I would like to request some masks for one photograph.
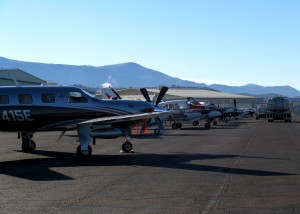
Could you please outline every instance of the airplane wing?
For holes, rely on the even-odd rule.
[[[78,124],[78,125],[91,124],[91,125],[96,124],[108,124],[121,122],[132,121],[137,121],[139,120],[151,118],[163,116],[168,115],[173,113],[169,112],[153,112],[151,113],[146,113],[127,115],[116,116],[106,117],[102,117],[84,121],[79,123]]]

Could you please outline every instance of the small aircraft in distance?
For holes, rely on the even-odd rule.
[[[91,141],[97,138],[108,139],[124,136],[127,137],[121,148],[125,152],[131,152],[133,147],[130,141],[129,135],[131,126],[137,124],[146,119],[151,118],[158,117],[169,113],[165,112],[154,112],[154,105],[148,102],[132,100],[101,100],[79,88],[70,86],[2,86],[0,89],[0,131],[9,132],[18,132],[19,138],[22,138],[22,150],[25,152],[34,152],[36,147],[36,143],[32,140],[34,132],[53,131],[63,131],[58,140],[63,136],[66,131],[77,129],[78,137],[80,144],[77,148],[77,154],[79,158],[88,158],[92,155]]]
[[[181,128],[182,127],[182,123],[191,123],[196,126],[197,125],[199,125],[199,121],[201,120],[205,120],[205,128],[210,128],[210,123],[217,120],[218,118],[222,117],[222,112],[218,110],[212,109],[207,108],[206,106],[201,104],[197,102],[192,101],[191,102],[189,98],[188,100],[174,100],[162,102],[158,104],[158,106],[175,111],[179,111],[181,113],[179,114],[174,114],[169,116],[169,121],[173,121],[172,126],[173,129]]]

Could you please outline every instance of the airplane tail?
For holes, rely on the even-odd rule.
[[[106,87],[108,88],[103,88],[101,89],[102,99],[107,99],[111,100],[122,99],[118,93],[112,88],[110,87]]]

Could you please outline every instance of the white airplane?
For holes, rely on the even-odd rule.
[[[105,100],[101,100],[81,89],[76,87],[64,86],[2,86],[0,89],[0,131],[9,132],[19,132],[19,138],[22,138],[22,150],[25,152],[34,152],[36,147],[35,143],[32,139],[35,132],[51,131],[56,130],[62,131],[60,139],[67,130],[77,130],[80,144],[77,148],[77,154],[79,158],[86,158],[90,157],[92,153],[91,142],[98,138],[107,139],[125,136],[126,139],[122,146],[123,152],[131,152],[133,147],[129,140],[130,126],[140,123],[145,119],[158,117],[169,113],[166,112],[154,112],[154,104],[142,101],[126,100],[115,100],[111,101]]]
[[[174,114],[169,116],[169,121],[173,121],[172,126],[173,129],[180,128],[182,127],[182,123],[191,123],[194,125],[199,125],[199,121],[201,120],[205,120],[205,128],[210,128],[210,123],[214,121],[218,118],[222,116],[222,112],[217,110],[213,110],[209,109],[205,106],[198,103],[192,102],[188,100],[173,100],[171,101],[167,101],[159,103],[158,106],[175,111],[177,111],[181,113],[179,114]]]

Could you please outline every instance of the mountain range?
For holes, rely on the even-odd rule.
[[[50,82],[55,82],[62,85],[72,85],[76,84],[98,88],[102,85],[108,83],[117,88],[140,87],[156,87],[160,85],[163,85],[171,87],[184,87],[209,88],[228,93],[238,93],[254,95],[273,93],[289,97],[293,97],[300,96],[300,91],[297,90],[289,86],[279,86],[265,87],[254,84],[248,84],[244,86],[230,86],[217,84],[209,85],[202,83],[198,83],[191,81],[184,80],[174,77],[169,76],[161,72],[152,69],[146,68],[136,63],[132,62],[105,66],[97,66],[99,67],[84,65],[80,66],[59,64],[52,64],[33,62],[28,62],[9,59],[0,56],[0,69],[13,69],[18,68],[28,73]]]

